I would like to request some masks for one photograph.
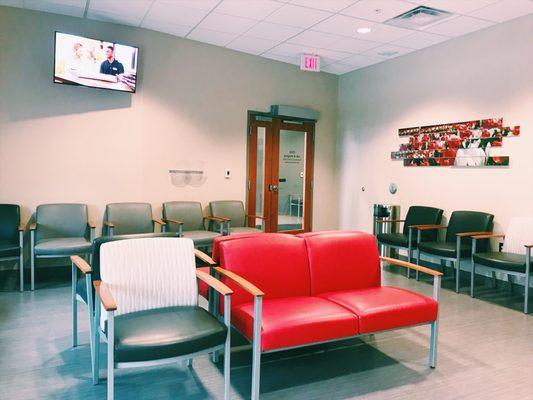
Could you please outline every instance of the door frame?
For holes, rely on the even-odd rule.
[[[265,127],[265,140],[263,189],[263,216],[265,220],[265,232],[277,232],[278,212],[278,204],[279,192],[267,190],[271,184],[279,185],[279,142],[280,130],[302,131],[307,133],[306,138],[305,170],[304,203],[302,229],[282,231],[284,233],[294,234],[312,231],[312,222],[314,178],[314,153],[315,125],[316,121],[282,116],[275,116],[270,113],[248,111],[247,148],[247,194],[246,209],[248,215],[255,215],[256,211],[257,179],[257,128]],[[248,226],[255,227],[256,219],[248,216]],[[271,121],[257,121],[256,116],[266,117]]]

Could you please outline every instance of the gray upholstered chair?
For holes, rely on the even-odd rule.
[[[17,260],[19,261],[20,291],[23,291],[24,285],[24,270],[23,249],[24,245],[23,240],[24,226],[20,224],[20,208],[18,205],[10,204],[0,204],[0,261]]]
[[[164,224],[161,220],[153,217],[151,204],[147,203],[113,203],[107,204],[103,220],[102,232],[102,236],[107,236],[133,234],[154,233],[155,222],[162,227]]]
[[[533,247],[533,217],[512,218],[506,233],[507,234],[485,234],[473,236],[472,255],[471,296],[474,297],[474,282],[476,266],[482,266],[486,269],[491,270],[494,277],[494,272],[499,272],[507,275],[509,280],[511,275],[524,278],[524,313],[529,313],[528,303],[530,279],[530,268],[533,261],[531,255],[531,250]],[[484,250],[478,252],[478,240],[487,240],[494,238],[504,238],[502,251],[495,252]]]
[[[86,255],[90,254],[91,248],[91,243],[94,238],[94,233],[95,225],[88,220],[88,213],[86,204],[46,204],[37,206],[35,217],[35,223],[30,225],[31,286],[32,291],[35,287],[35,266],[37,258],[53,258],[68,257],[72,255]]]
[[[100,336],[107,340],[107,399],[112,400],[114,396],[114,369],[176,363],[182,360],[191,365],[191,359],[199,355],[224,350],[224,398],[229,400],[230,384],[230,297],[232,290],[209,274],[196,269],[194,258],[195,252],[193,240],[185,238],[145,238],[115,241],[103,244],[100,249],[100,282],[95,282],[96,300],[93,334],[96,380],[98,384]],[[224,296],[224,324],[216,317],[198,305],[197,278],[203,280]]]
[[[493,228],[493,215],[488,213],[472,211],[454,211],[451,216],[449,221],[448,226],[438,225],[417,225],[417,264],[419,264],[421,254],[425,254],[431,257],[440,259],[444,266],[449,260],[455,265],[455,291],[459,293],[460,279],[460,264],[462,259],[471,257],[472,249],[472,235],[476,234],[491,233]],[[445,241],[422,241],[422,233],[429,231],[436,231],[442,229],[446,229]],[[487,238],[479,241],[478,245],[481,251],[486,251],[490,244]]]
[[[257,232],[262,232],[262,230],[255,227],[255,220],[260,219],[265,220],[264,216],[249,215],[245,213],[244,205],[242,201],[230,200],[226,200],[224,201],[214,201],[210,202],[210,214],[214,217],[224,220],[225,223],[219,223],[226,234],[250,233]]]
[[[207,248],[211,247],[214,238],[222,235],[222,232],[214,232],[206,229],[206,221],[221,221],[220,219],[210,216],[206,217],[203,215],[201,202],[177,201],[172,202],[165,202],[162,209],[163,217],[163,221],[165,224],[165,230],[169,232],[179,232],[180,236],[192,239],[196,247],[201,248]]]

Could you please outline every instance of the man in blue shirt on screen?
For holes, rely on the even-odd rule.
[[[113,46],[108,46],[106,49],[106,60],[101,64],[100,69],[100,73],[111,75],[116,75],[124,73],[124,68],[122,64],[114,58],[114,50]]]

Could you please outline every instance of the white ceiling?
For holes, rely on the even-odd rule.
[[[405,54],[518,17],[533,13],[533,0],[0,0],[0,5],[19,7],[141,27],[174,35],[284,62],[299,65],[301,53],[319,54],[321,58],[322,70],[336,74],[342,74]],[[423,30],[403,29],[383,24],[388,19],[419,6],[424,5],[448,11],[455,15]],[[368,27],[372,32],[365,34],[357,33],[358,27]]]

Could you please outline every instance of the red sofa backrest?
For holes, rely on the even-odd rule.
[[[339,231],[335,232],[327,232],[304,236],[308,253],[311,279],[311,295],[318,295],[325,292],[381,286],[381,273],[377,243],[374,236],[363,232],[347,231]]]
[[[218,264],[220,260],[220,243],[228,241],[259,236],[266,235],[262,232],[254,232],[252,233],[242,233],[234,234],[226,236],[219,236],[214,238],[212,248],[212,253],[211,258]],[[269,235],[286,235],[282,237],[284,237],[288,234],[274,233],[269,233]]]
[[[220,265],[224,268],[238,274],[263,291],[266,299],[301,296],[308,296],[310,292],[310,281],[308,261],[305,242],[300,238],[284,234],[270,234],[266,233],[258,236],[251,236],[237,240],[228,240],[219,242],[220,260]],[[253,301],[253,297],[228,279],[221,279],[234,290],[231,301],[233,305]]]

